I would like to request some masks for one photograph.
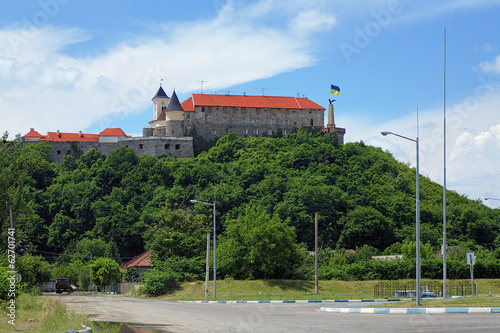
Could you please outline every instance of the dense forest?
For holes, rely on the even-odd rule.
[[[39,256],[51,264],[68,264],[78,260],[86,264],[91,258],[106,257],[122,263],[148,249],[155,249],[155,266],[170,265],[185,279],[195,279],[203,276],[207,233],[212,227],[212,206],[189,202],[193,200],[216,204],[218,270],[222,276],[239,279],[268,278],[309,278],[311,274],[309,252],[314,250],[314,213],[319,213],[319,244],[323,252],[323,278],[343,278],[332,272],[332,265],[351,263],[380,254],[411,254],[415,246],[415,169],[395,160],[390,153],[360,142],[338,145],[335,137],[301,128],[297,133],[276,138],[262,137],[239,137],[231,133],[218,140],[214,146],[192,158],[175,159],[168,157],[137,156],[132,149],[122,147],[106,157],[93,149],[82,155],[77,151],[65,156],[63,164],[50,163],[46,157],[52,146],[45,143],[29,144],[8,140],[4,134],[0,154],[0,198],[2,202],[12,202],[16,232],[16,250],[19,256]],[[487,208],[480,202],[451,191],[447,194],[447,229],[448,245],[457,248],[465,261],[465,251],[473,250],[494,261],[500,259],[500,210]],[[420,175],[421,232],[422,257],[434,258],[442,243],[443,187]],[[1,247],[7,249],[8,206],[0,209],[2,228]],[[351,260],[344,252],[348,249],[358,250]]]

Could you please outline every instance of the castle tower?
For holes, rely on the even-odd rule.
[[[184,111],[182,107],[174,90],[171,98],[167,107],[160,117],[163,118],[164,113],[165,125],[165,132],[166,136],[173,136],[180,137],[184,136]]]
[[[170,99],[164,91],[160,83],[160,86],[157,92],[153,98],[152,97],[153,105],[153,121],[155,121],[159,118],[162,111],[166,109],[166,108],[169,103]]]

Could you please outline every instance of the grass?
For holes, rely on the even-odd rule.
[[[249,281],[227,280],[217,280],[217,300],[307,300],[358,299],[374,299],[374,286],[380,281],[319,281],[319,294],[315,295],[314,281],[280,280],[253,280]],[[180,288],[172,293],[159,298],[176,301],[180,300],[184,301],[201,300],[205,300],[205,285],[204,281],[182,283]],[[474,281],[478,287],[478,296],[488,296],[491,288],[492,295],[496,295],[500,296],[500,280],[486,279],[475,279]],[[213,300],[213,282],[209,283],[209,300]],[[429,280],[422,280],[423,286]],[[135,292],[134,296],[140,296]]]
[[[500,307],[500,297],[491,297],[486,296],[482,297],[465,297],[449,299],[421,299],[421,307],[427,308],[436,307]],[[388,307],[405,308],[416,307],[416,303],[413,299],[412,301],[398,302],[390,303],[381,305],[371,306],[374,307]]]
[[[71,311],[68,311],[66,307],[62,301],[48,297],[41,297],[28,294],[23,294],[15,299],[15,326],[8,323],[8,316],[2,315],[3,319],[0,322],[0,332],[18,332],[20,331],[28,333],[33,332],[51,333],[56,332],[64,332],[72,329],[79,330],[82,324],[91,325],[88,316]],[[1,305],[1,310],[4,314],[8,313],[5,303]]]

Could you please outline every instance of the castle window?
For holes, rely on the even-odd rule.
[[[245,129],[245,134],[248,134],[248,129]]]
[[[268,130],[268,135],[270,135],[270,137],[273,133],[273,131],[272,130]]]
[[[260,119],[257,119],[255,120],[256,124],[260,124]]]
[[[227,123],[227,119],[225,116],[223,119],[223,123]]]
[[[205,108],[203,105],[201,108],[201,112],[205,112]]]
[[[170,144],[165,144],[165,149],[170,149]]]
[[[175,147],[175,149],[180,149],[180,144],[176,144]]]
[[[56,152],[58,155],[62,153],[60,152],[62,151],[58,150]]]
[[[275,119],[273,118],[274,119],[270,119],[270,124],[275,124]]]
[[[312,119],[310,119],[310,126],[314,126],[314,120]]]
[[[139,144],[139,149],[143,149],[144,148],[143,144]]]
[[[254,134],[258,135],[259,133],[259,129],[255,129],[254,132]]]
[[[241,119],[241,123],[245,123],[246,119],[244,117],[242,118]]]
[[[207,116],[207,122],[212,122],[212,116]]]
[[[187,126],[190,126],[190,120],[188,118],[187,122]]]
[[[283,130],[283,135],[286,135],[287,133],[287,131],[285,130]]]
[[[285,125],[289,125],[289,119],[285,119]]]
[[[212,135],[217,135],[217,130],[216,129],[212,129]]]

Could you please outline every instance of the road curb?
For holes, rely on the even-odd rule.
[[[337,313],[352,314],[356,313],[365,314],[466,314],[491,313],[500,313],[500,307],[473,307],[469,308],[465,307],[433,308],[338,308],[322,307],[321,312]]]
[[[320,303],[353,302],[390,302],[403,301],[403,299],[362,299],[364,300],[358,299],[360,300],[275,300],[277,301],[270,300],[248,301],[188,301],[176,301],[182,303],[187,303],[210,304],[237,304],[235,303],[242,304],[255,304],[270,303],[274,304],[279,303]]]

